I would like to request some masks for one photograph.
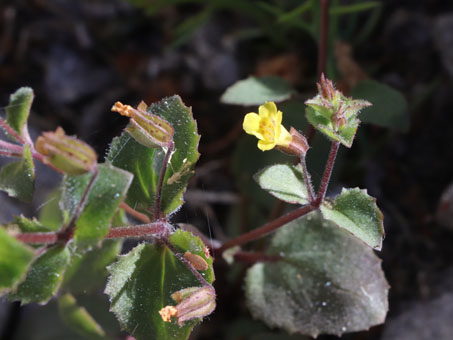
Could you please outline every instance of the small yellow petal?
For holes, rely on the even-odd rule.
[[[266,102],[266,103],[260,106],[259,109],[259,116],[262,118],[272,118],[275,114],[277,112],[277,108],[274,102]]]
[[[266,141],[262,140],[259,140],[258,143],[258,148],[263,151],[267,151],[273,149],[275,147],[276,143],[274,142],[270,143]]]
[[[275,123],[276,125],[280,125],[282,122],[282,111],[276,111],[276,113],[274,117]]]
[[[287,131],[285,127],[281,125],[281,129],[279,137],[278,135],[277,145],[282,145],[280,146],[288,147],[290,144],[292,140],[292,138],[291,134]]]
[[[248,113],[244,118],[243,124],[243,128],[247,134],[255,135],[258,138],[263,138],[262,134],[259,132],[259,128],[261,119],[256,113]]]

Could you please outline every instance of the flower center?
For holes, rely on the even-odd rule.
[[[273,121],[269,119],[262,119],[260,122],[259,126],[259,130],[260,132],[263,136],[265,141],[272,142],[270,143],[274,142],[275,134],[275,125]]]

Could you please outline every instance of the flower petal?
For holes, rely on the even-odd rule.
[[[288,147],[292,141],[292,137],[291,135],[282,124],[281,127],[280,135],[277,137],[278,139],[276,143],[278,145],[285,146],[283,147]]]
[[[256,113],[248,113],[244,118],[243,124],[243,128],[247,134],[255,135],[258,138],[262,139],[263,137],[261,133],[259,131],[259,127],[261,119]]]
[[[267,151],[273,149],[275,147],[276,143],[274,142],[270,143],[266,141],[262,140],[259,140],[258,143],[258,148],[263,151]]]
[[[266,102],[266,103],[260,106],[259,109],[259,116],[262,118],[271,118],[276,114],[277,110],[276,104],[273,102]]]

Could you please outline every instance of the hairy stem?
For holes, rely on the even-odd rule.
[[[141,237],[146,237],[165,238],[168,236],[169,230],[167,225],[165,221],[159,221],[155,222],[141,225],[122,227],[110,228],[109,232],[105,238],[109,239],[116,238]]]
[[[262,237],[288,223],[316,209],[318,207],[311,205],[305,205],[285,215],[270,222],[259,228],[253,230],[229,241],[224,243],[215,253],[221,254],[225,250],[234,246],[241,245],[248,242],[255,240]]]
[[[36,233],[19,233],[14,235],[15,238],[25,243],[32,244],[53,244],[57,242],[59,238],[58,234],[54,232],[38,232]]]
[[[328,183],[329,183],[336,157],[339,147],[339,141],[336,141],[332,142],[331,147],[326,165],[321,181],[316,200],[316,205],[319,206],[324,199],[326,194]]]
[[[311,181],[311,177],[306,164],[306,160],[305,156],[303,157],[301,157],[301,161],[300,161],[302,168],[304,179],[305,186],[306,186],[309,197],[310,204],[315,202],[315,196],[312,185]]]
[[[141,221],[145,223],[150,223],[151,221],[148,216],[137,211],[124,202],[121,202],[120,204],[120,208],[124,209],[126,213]]]
[[[174,254],[177,257],[179,261],[183,263],[193,274],[202,284],[204,286],[212,287],[212,285],[206,281],[206,280],[193,266],[167,239],[164,239],[164,242],[168,247]]]
[[[161,197],[164,179],[165,175],[168,165],[174,146],[173,142],[171,142],[167,149],[160,173],[157,188],[155,200],[154,217],[156,219],[160,219],[161,217]]]
[[[325,74],[326,68],[327,52],[328,38],[329,16],[328,10],[329,8],[329,0],[321,0],[321,16],[320,32],[318,50],[318,62],[317,74],[319,79],[324,72]]]
[[[256,252],[244,251],[240,251],[234,254],[234,260],[238,262],[248,263],[267,262],[276,262],[281,261],[282,257],[278,255],[271,255],[264,253]]]

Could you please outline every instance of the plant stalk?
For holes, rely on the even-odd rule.
[[[238,237],[224,243],[220,248],[216,249],[216,253],[220,254],[227,249],[237,245],[241,245],[248,242],[255,240],[262,237],[288,223],[316,209],[317,207],[313,205],[306,205],[292,211],[285,215],[270,222],[259,228],[253,230]]]
[[[18,134],[14,129],[9,126],[9,124],[2,119],[0,117],[0,126],[2,126],[8,134],[15,138],[18,142],[22,144],[26,144],[26,143],[25,139]]]
[[[300,161],[302,168],[304,178],[305,186],[306,186],[309,197],[310,204],[315,202],[315,196],[312,185],[310,173],[309,174],[308,169],[306,164],[306,160],[305,156],[303,157],[301,157],[301,161]]]
[[[339,146],[340,143],[338,141],[334,141],[333,143],[332,141],[331,147],[325,169],[323,174],[315,203],[316,207],[320,205],[324,199],[326,194],[328,183],[329,183],[332,172]]]
[[[154,219],[160,219],[162,214],[161,207],[161,199],[164,179],[165,175],[174,146],[174,142],[171,142],[168,147],[162,166],[159,177],[156,194],[155,198]]]

